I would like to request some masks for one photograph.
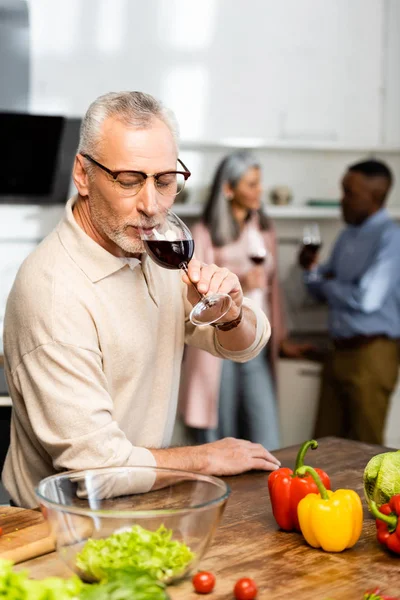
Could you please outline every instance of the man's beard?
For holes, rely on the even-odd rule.
[[[127,253],[132,254],[142,254],[145,250],[143,242],[141,239],[131,237],[126,233],[126,229],[121,231],[117,231],[106,233],[109,238],[120,248]]]
[[[131,254],[142,254],[145,250],[143,242],[139,237],[131,237],[127,231],[133,226],[137,227],[136,223],[128,223],[118,224],[119,217],[115,214],[105,215],[103,211],[97,207],[102,205],[100,198],[92,197],[95,195],[91,193],[92,201],[89,205],[92,222],[98,232],[113,242],[126,253]],[[133,230],[137,232],[137,228]]]

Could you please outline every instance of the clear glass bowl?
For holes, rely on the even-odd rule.
[[[49,523],[59,555],[73,571],[86,581],[98,580],[103,567],[118,568],[128,560],[131,566],[137,565],[151,554],[150,563],[156,565],[161,551],[162,558],[168,555],[168,569],[162,561],[156,576],[167,583],[181,579],[196,567],[210,545],[230,494],[230,489],[225,482],[215,477],[185,471],[153,467],[115,467],[66,472],[43,479],[36,489],[36,495],[45,517]],[[159,543],[141,547],[142,540],[148,537],[142,528],[153,533],[162,526],[173,533],[170,539],[185,544],[191,552],[185,555],[181,565],[174,563],[174,549],[159,551]],[[115,545],[110,553],[109,547],[99,549],[103,542],[97,542],[89,555],[85,552],[93,542],[84,548],[88,540],[102,540],[110,536]],[[140,544],[126,544],[126,534],[132,536],[132,531],[139,531]]]

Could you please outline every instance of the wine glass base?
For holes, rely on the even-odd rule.
[[[232,298],[227,294],[211,294],[198,302],[193,308],[189,317],[193,325],[200,326],[206,326],[215,323],[225,316],[232,306]]]

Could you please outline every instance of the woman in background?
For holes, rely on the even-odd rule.
[[[279,354],[298,358],[310,346],[292,344],[287,339],[277,272],[277,252],[275,231],[270,220],[261,209],[262,184],[260,164],[252,154],[246,151],[237,151],[224,158],[217,169],[201,221],[192,228],[196,258],[208,264],[214,263],[227,268],[238,275],[245,295],[259,304],[269,317],[272,329],[271,340],[266,349],[251,361],[242,364],[220,359],[193,347],[187,347],[183,364],[180,397],[180,412],[184,422],[192,430],[196,443],[205,443],[226,437],[242,438],[258,443],[271,450],[280,447],[275,384],[276,362]]]

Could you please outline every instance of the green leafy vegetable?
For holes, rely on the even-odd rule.
[[[83,584],[77,576],[66,580],[58,577],[51,577],[43,580],[33,580],[27,579],[25,583],[26,595],[26,599],[31,600],[68,600],[80,598],[80,593]]]
[[[6,598],[10,600],[78,600],[83,584],[79,578],[75,576],[66,580],[55,577],[48,578],[40,581],[30,580],[26,571],[17,572],[13,571],[12,565],[11,561],[0,560],[0,598]]]
[[[393,452],[382,453],[375,456],[369,461],[364,471],[364,489],[366,498],[368,502],[371,500],[375,501],[378,507],[388,502],[393,495],[400,493],[400,451],[391,451]]]
[[[112,570],[123,569],[130,566],[148,573],[159,581],[168,581],[172,578],[183,574],[185,570],[194,557],[194,553],[183,543],[172,539],[172,530],[166,529],[163,525],[155,532],[149,531],[136,524],[129,530],[114,534],[104,539],[89,539],[76,558],[76,566],[85,578],[100,581]]]
[[[165,585],[157,581],[147,573],[130,568],[123,570],[113,571],[109,573],[107,579],[98,584],[86,584],[82,590],[80,596],[80,600],[167,600],[168,596],[165,590]]]
[[[15,600],[168,600],[169,597],[165,589],[165,585],[148,574],[133,568],[109,572],[101,583],[95,584],[85,584],[76,576],[66,579],[52,577],[41,580],[29,580],[27,571],[15,572],[10,561],[0,560],[0,599]]]

